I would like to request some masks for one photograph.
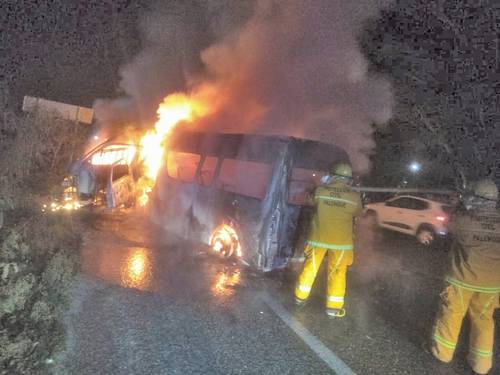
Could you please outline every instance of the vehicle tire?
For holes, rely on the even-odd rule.
[[[224,258],[230,258],[233,256],[241,257],[241,240],[238,235],[239,229],[234,220],[228,219],[224,219],[221,224],[214,229],[211,235],[210,242],[210,248],[216,253]]]
[[[434,229],[429,225],[421,225],[417,231],[416,236],[417,241],[422,245],[429,247],[434,244],[434,243],[436,239],[436,235]]]

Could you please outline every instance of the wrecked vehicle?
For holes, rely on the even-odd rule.
[[[74,163],[70,169],[70,176],[65,179],[65,193],[64,200],[69,201],[75,199],[83,205],[88,204],[104,204],[109,208],[124,206],[132,206],[135,202],[135,183],[140,175],[140,164],[138,160],[138,146],[130,143],[122,143],[111,140],[100,144]]]
[[[340,161],[348,161],[348,155],[343,149],[335,145],[289,137],[237,134],[224,134],[185,132],[177,131],[169,138],[165,159],[152,195],[151,214],[153,222],[170,234],[208,245],[213,251],[226,257],[235,256],[262,271],[268,271],[285,266],[294,255],[296,249],[301,253],[312,209],[305,206],[306,195],[314,189],[333,164]]]

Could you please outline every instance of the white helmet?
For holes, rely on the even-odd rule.
[[[484,179],[477,182],[474,187],[474,195],[485,199],[494,201],[498,201],[498,188],[497,186],[492,180],[488,179]]]

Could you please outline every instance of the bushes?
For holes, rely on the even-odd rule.
[[[44,361],[52,356],[53,352],[61,347],[64,341],[64,331],[62,323],[63,314],[69,303],[69,290],[78,265],[78,250],[80,243],[79,235],[73,229],[72,221],[62,216],[44,216],[34,215],[30,217],[22,217],[17,223],[13,223],[0,232],[0,293],[2,300],[0,309],[0,366],[10,372],[30,373],[43,371]]]
[[[52,193],[56,193],[71,161],[75,159],[82,151],[84,141],[87,137],[89,125],[78,125],[43,112],[34,114],[18,115],[11,111],[4,110],[0,123],[0,171],[0,210],[12,208],[30,208],[35,198]]]
[[[70,161],[80,154],[89,126],[78,125],[44,114],[20,115],[1,107],[0,101],[0,210],[0,246],[0,373],[41,373],[48,372],[46,361],[63,346],[65,333],[61,318],[69,305],[69,291],[74,276],[78,268],[80,237],[71,217],[64,213],[56,215],[43,215],[40,209],[40,199],[51,194],[57,194]]]

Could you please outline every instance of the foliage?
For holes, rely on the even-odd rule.
[[[488,176],[499,178],[496,137],[499,123],[496,113],[498,106],[498,83],[496,77],[498,66],[498,10],[493,1],[475,2],[453,1],[397,0],[395,5],[373,28],[372,33],[368,34],[364,43],[371,58],[379,68],[390,73],[395,83],[397,103],[395,125],[388,132],[398,128],[399,137],[391,141],[399,142],[402,150],[401,155],[412,154],[427,160],[441,173],[454,174],[459,180],[463,178],[471,179]],[[390,156],[383,154],[384,147],[380,146],[384,160]]]
[[[27,208],[34,207],[34,200],[41,196],[55,193],[68,169],[69,163],[78,156],[83,148],[83,144],[89,129],[88,125],[78,125],[46,113],[39,113],[18,115],[4,107],[0,121],[0,168],[2,172],[0,176],[0,209]]]
[[[0,167],[2,171],[0,175],[0,269],[0,361],[1,373],[42,373],[50,371],[45,362],[63,345],[65,332],[62,322],[62,316],[69,303],[69,290],[78,265],[78,252],[80,245],[80,236],[70,217],[63,215],[43,215],[38,201],[40,197],[57,192],[71,160],[78,155],[85,139],[88,126],[74,124],[55,117],[51,114],[40,113],[21,115],[7,108],[6,102],[0,100]]]
[[[18,217],[6,228],[0,232],[0,295],[2,299],[0,306],[0,367],[9,373],[39,373],[50,372],[46,360],[53,356],[58,349],[62,348],[64,341],[64,328],[62,324],[63,314],[69,303],[69,291],[78,263],[79,236],[74,230],[70,219],[60,216],[36,216]]]

